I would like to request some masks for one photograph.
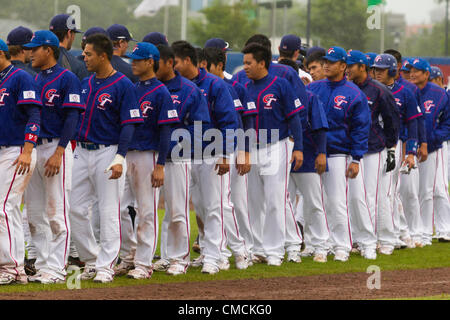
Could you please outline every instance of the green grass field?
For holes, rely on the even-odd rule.
[[[253,279],[280,277],[294,277],[327,274],[333,274],[357,272],[366,272],[368,266],[373,265],[380,267],[381,271],[405,269],[418,269],[442,267],[450,267],[450,260],[442,257],[450,257],[450,244],[436,242],[432,245],[424,248],[396,250],[392,256],[385,256],[379,255],[376,261],[363,259],[360,255],[352,254],[350,259],[347,263],[335,262],[329,256],[329,262],[322,264],[313,262],[312,257],[302,258],[302,263],[298,264],[284,262],[281,267],[273,267],[262,264],[257,264],[245,271],[237,270],[234,266],[234,262],[232,257],[230,270],[221,272],[214,276],[202,274],[200,268],[190,268],[186,274],[174,277],[160,272],[155,272],[150,280],[135,280],[117,276],[112,284],[97,284],[91,281],[85,281],[81,283],[81,289],[140,285],[151,283],[164,283],[218,280]],[[67,289],[66,284],[53,285],[29,284],[25,285],[13,285],[0,287],[0,293],[34,291],[47,291]],[[197,227],[194,214],[191,213],[191,243],[197,234]],[[191,259],[196,258],[199,254],[193,253]],[[161,223],[163,215],[162,210],[159,214]],[[450,297],[446,296],[442,298],[448,299]]]

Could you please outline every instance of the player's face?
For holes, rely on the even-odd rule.
[[[30,63],[31,61],[31,50],[23,50],[24,54],[24,59],[25,61],[23,62],[27,63]]]
[[[205,60],[201,60],[200,62],[199,60],[198,67],[201,68],[205,68],[206,70],[207,66],[207,61]]]
[[[253,54],[249,53],[244,55],[243,64],[244,62],[244,71],[245,71],[248,78],[251,79],[256,80],[260,79],[261,75],[264,71],[265,67],[264,61],[257,62],[256,58],[255,60]]]
[[[34,68],[40,68],[45,65],[47,64],[48,60],[49,49],[48,48],[46,49],[42,46],[38,47],[36,47],[31,50],[31,54],[32,66]]]
[[[368,74],[371,78],[375,78],[375,72],[374,68],[369,68]]]
[[[410,71],[401,71],[401,74],[404,79],[408,81],[410,81]]]
[[[361,66],[358,64],[347,65],[347,73],[348,79],[354,81],[352,80],[358,79],[362,76],[363,72],[362,69],[363,71],[364,66]]]
[[[179,72],[182,76],[186,76],[188,73],[188,68],[187,64],[186,59],[183,59],[177,56],[175,56],[175,62],[174,69]]]
[[[390,78],[388,75],[388,69],[374,68],[375,77],[373,78],[380,82],[386,85],[389,84],[390,84]]]
[[[308,64],[308,70],[310,74],[314,81],[316,81],[321,80],[325,78],[324,67],[323,69],[323,64],[317,61],[315,61]]]
[[[331,80],[332,79],[343,77],[346,68],[346,64],[339,61],[335,62],[333,62],[326,60],[324,63],[324,72],[326,77]]]
[[[140,76],[148,72],[151,67],[149,60],[132,60],[131,64],[133,73],[134,75],[139,77]]]
[[[167,59],[169,60],[165,61],[162,59],[160,59],[159,64],[159,68],[156,74],[157,78],[161,81],[165,81],[169,80],[170,75],[172,75],[173,69],[173,60],[171,59]]]
[[[428,80],[429,76],[429,72],[425,72],[421,70],[419,70],[415,68],[411,68],[410,73],[410,81],[416,85],[420,87],[424,85],[425,85]]]
[[[99,66],[102,62],[103,59],[104,61],[104,57],[100,56],[95,52],[93,48],[93,44],[86,44],[84,51],[83,50],[84,59],[86,66],[87,70],[91,72],[95,72],[98,70]]]

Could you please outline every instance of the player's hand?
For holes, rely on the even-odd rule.
[[[44,166],[45,170],[44,176],[48,177],[52,177],[58,174],[59,174],[60,169],[62,161],[62,158],[64,154],[65,149],[60,146],[58,146],[54,153],[47,161]]]
[[[216,170],[218,170],[218,175],[222,176],[223,175],[229,172],[230,168],[229,160],[226,158],[219,158],[216,164],[215,169]]]
[[[326,162],[327,164],[326,155],[322,153],[318,155],[315,161],[315,168],[317,172],[319,175],[323,174],[326,170]]]
[[[118,154],[117,153],[114,159],[107,169],[105,171],[106,174],[108,171],[112,171],[112,175],[110,176],[109,180],[117,179],[120,178],[123,172],[123,163],[125,160],[125,159],[122,155]]]
[[[407,165],[409,169],[413,169],[415,167],[415,163],[414,156],[415,155],[409,154],[403,163]]]
[[[349,165],[348,169],[346,173],[346,177],[351,179],[355,179],[357,176],[359,172],[359,164],[354,162],[353,162]]]
[[[242,176],[246,174],[251,171],[250,157],[250,153],[248,152],[243,151],[239,151],[237,156],[236,159],[236,167],[238,174]]]
[[[295,170],[296,170],[300,169],[303,164],[303,152],[301,151],[295,150],[294,152],[293,150],[292,157],[290,163],[291,164],[295,162],[294,169]]]
[[[15,171],[17,175],[20,175],[29,173],[31,165],[32,159],[32,152],[34,147],[32,143],[26,142],[25,144],[22,152],[12,165],[12,166],[16,166],[16,167]]]
[[[164,183],[164,166],[159,164],[157,164],[153,171],[151,179],[153,189],[154,188],[160,188]]]
[[[419,162],[425,162],[427,160],[428,156],[427,143],[422,143],[419,148],[417,154],[417,156],[419,160]]]

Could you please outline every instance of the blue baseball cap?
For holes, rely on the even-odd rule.
[[[155,45],[152,44],[147,42],[140,42],[138,43],[137,43],[133,50],[131,54],[126,56],[128,58],[132,60],[137,60],[152,59],[158,62],[160,58],[160,54],[158,50]]]
[[[107,36],[108,36],[108,34],[105,29],[104,29],[100,27],[94,27],[87,29],[83,36],[82,39],[84,41],[90,36],[94,34],[103,34]]]
[[[421,58],[413,58],[415,59],[411,59],[409,64],[408,65],[412,68],[426,72],[426,71],[431,72],[431,67],[429,63],[425,60]]]
[[[74,17],[68,14],[59,14],[55,16],[54,16],[51,21],[49,26],[49,30],[52,31],[62,31],[71,30],[75,32],[76,33],[82,33],[82,31],[81,31],[76,28],[76,24],[75,19]]]
[[[21,26],[18,27],[10,31],[7,37],[7,42],[6,40],[7,45],[23,45],[30,42],[31,39],[33,35],[33,32],[29,29],[25,27]]]
[[[9,52],[9,49],[5,42],[1,39],[0,40],[0,51]]]
[[[365,54],[368,62],[368,66],[371,67],[372,67],[373,64],[375,59],[378,54],[373,52],[369,52]]]
[[[443,77],[443,74],[440,68],[435,66],[431,66],[431,70],[430,74],[429,79],[432,80],[436,78]]]
[[[411,59],[407,58],[405,59],[403,59],[402,66],[400,70],[403,71],[408,71],[408,72],[410,71],[411,63],[412,63]]]
[[[207,40],[204,46],[204,48],[208,48],[212,47],[224,50],[224,51],[228,51],[232,50],[229,47],[229,43],[220,38],[212,38],[208,40]]]
[[[160,44],[165,45],[169,45],[167,38],[165,35],[159,32],[152,32],[148,34],[143,38],[142,42],[147,42],[152,44],[156,46]]]
[[[22,45],[26,48],[32,48],[39,47],[45,45],[59,47],[59,40],[53,32],[46,30],[41,30],[35,32],[29,43]]]
[[[333,62],[341,61],[346,62],[347,56],[347,52],[342,48],[340,47],[334,46],[330,48],[329,48],[324,58],[326,60]]]
[[[136,41],[133,37],[132,35],[125,26],[118,24],[113,24],[106,30],[108,34],[108,35],[112,41],[124,40],[129,41]]]
[[[313,54],[317,52],[323,53],[323,55],[326,55],[326,52],[324,48],[316,46],[314,46],[312,47],[307,50],[306,57],[308,57]]]
[[[289,51],[293,51],[300,50],[301,48],[301,39],[297,36],[293,34],[290,34],[283,36],[282,40],[281,38],[280,49]]]
[[[347,54],[347,58],[346,61],[348,65],[359,64],[363,64],[369,66],[369,63],[366,56],[363,52],[356,50],[349,50]]]

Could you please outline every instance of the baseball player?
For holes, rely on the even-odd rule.
[[[400,195],[404,214],[406,215],[410,237],[405,243],[410,248],[414,248],[416,243],[420,243],[422,234],[422,225],[420,215],[420,205],[418,196],[419,186],[418,182],[419,176],[418,170],[413,170],[417,162],[416,156],[418,145],[418,118],[423,116],[412,91],[395,81],[398,70],[397,65],[398,63],[395,57],[389,54],[382,54],[377,57],[373,66],[375,69],[376,79],[385,85],[392,91],[397,105],[400,111],[400,141],[397,146],[396,151],[396,167],[392,174],[392,180],[390,193],[391,201],[396,202],[396,198],[397,189],[400,188]],[[402,165],[407,166],[408,174],[400,174],[400,169]],[[392,214],[395,215],[400,212],[394,208]],[[394,226],[400,218],[393,218]]]
[[[258,148],[252,155],[254,165],[249,176],[249,185],[254,196],[258,195],[259,201],[250,211],[253,230],[258,229],[258,234],[262,235],[261,247],[254,246],[253,254],[258,256],[269,265],[281,266],[285,253],[285,237],[288,202],[288,182],[290,166],[288,161],[295,162],[294,170],[298,170],[302,166],[303,158],[303,148],[302,127],[299,115],[305,108],[286,79],[270,74],[268,70],[271,63],[271,53],[267,48],[256,43],[252,43],[243,48],[244,58],[244,69],[247,77],[252,80],[246,84],[250,97],[255,102],[258,113],[256,117],[256,129]],[[294,146],[288,142],[290,134],[294,139]]]
[[[74,162],[70,211],[73,239],[80,255],[80,259],[86,263],[85,269],[80,276],[81,281],[94,278],[95,282],[107,283],[113,281],[114,272],[113,267],[116,262],[120,248],[120,199],[123,192],[124,176],[123,172],[126,168],[125,157],[128,149],[128,145],[134,133],[135,125],[143,122],[137,100],[134,86],[126,76],[113,69],[110,62],[113,51],[112,43],[105,35],[95,34],[86,39],[84,54],[87,68],[96,74],[82,81],[82,100],[86,106],[86,111],[80,118],[77,133],[77,147],[74,153]],[[97,244],[90,224],[88,210],[95,201],[98,201],[100,220],[100,245]]]
[[[301,44],[301,40],[298,36],[293,34],[283,36],[281,40],[279,48],[278,47],[279,53],[279,57],[278,62],[283,59],[287,59],[291,60],[295,62],[299,59],[300,55]],[[299,68],[298,72],[300,79],[305,82],[309,83],[313,81],[313,80],[310,74],[306,72]]]
[[[33,77],[37,75],[36,71],[32,69],[29,65],[31,61],[30,50],[24,50],[23,45],[29,43],[33,35],[33,33],[30,29],[20,26],[10,31],[7,38],[7,43],[10,55],[11,55],[11,63],[18,68],[20,68],[27,72]]]
[[[83,33],[76,28],[75,19],[74,17],[67,14],[58,14],[52,18],[48,29],[56,35],[60,42],[60,55],[58,60],[58,64],[64,68],[69,70],[75,74],[76,74],[80,81],[89,75],[85,66],[85,65],[69,52],[71,49],[77,33]]]
[[[249,260],[248,257],[251,253],[253,242],[253,236],[249,220],[248,205],[247,200],[248,194],[247,179],[246,175],[250,169],[250,156],[248,143],[245,147],[239,143],[237,152],[236,165],[231,165],[231,200],[234,205],[234,211],[232,211],[230,216],[224,216],[226,231],[227,242],[234,255],[237,269],[247,269]],[[224,71],[226,64],[226,55],[223,49],[213,47],[209,47],[204,49],[207,62],[207,70],[225,81],[232,97],[238,114],[239,127],[245,132],[249,129],[254,129],[256,112],[256,109],[249,109],[254,105],[254,101],[251,101],[244,86],[237,82],[225,78]],[[230,256],[226,249],[224,255]]]
[[[191,152],[178,154],[175,147],[186,142],[182,139],[171,142],[171,150],[165,168],[165,179],[164,183],[165,197],[165,213],[161,228],[161,259],[154,264],[154,271],[166,271],[170,275],[177,275],[186,273],[190,260],[190,231],[189,210],[191,167],[191,157],[193,153],[193,139],[188,144],[191,148]],[[171,47],[164,45],[158,45],[160,56],[159,68],[157,72],[158,79],[163,82],[169,91],[181,122],[174,129],[173,134],[188,131],[191,138],[196,136],[194,129],[194,122],[200,122],[207,125],[210,121],[209,112],[206,100],[198,87],[192,82],[181,76],[179,72],[174,70],[175,55]]]
[[[178,113],[172,101],[169,91],[156,77],[156,72],[160,58],[158,49],[152,44],[145,42],[140,42],[135,47],[132,54],[127,56],[132,62],[133,74],[141,80],[136,84],[137,97],[144,120],[144,124],[136,129],[127,154],[127,174],[129,182],[129,192],[124,194],[123,198],[136,199],[138,210],[138,222],[134,229],[138,230],[136,251],[133,263],[135,269],[128,271],[128,277],[136,279],[149,279],[152,274],[152,262],[156,248],[159,227],[157,207],[159,200],[159,191],[164,182],[164,167],[170,144],[171,125],[179,123]],[[127,206],[122,211],[121,216],[129,216]],[[148,181],[152,181],[151,187]],[[127,203],[127,199],[122,202]]]
[[[436,84],[437,85],[442,88],[445,89],[444,83],[443,74],[440,68],[435,66],[431,66],[429,81]]]
[[[327,135],[328,172],[324,173],[323,183],[327,197],[326,208],[330,237],[335,255],[334,260],[345,262],[349,259],[349,254],[352,248],[352,234],[349,213],[349,179],[362,179],[360,172],[360,161],[368,150],[368,141],[370,126],[370,112],[366,97],[355,84],[348,81],[345,77],[347,54],[345,50],[339,47],[330,47],[326,53],[324,67],[327,79],[310,83],[308,88],[317,95],[324,105],[329,127]]]
[[[375,75],[374,74],[373,68],[371,66],[373,65],[374,61],[374,60],[378,54],[373,52],[369,52],[365,54],[368,62],[369,70],[368,72],[371,77],[374,78]]]
[[[91,35],[98,33],[103,34],[108,36],[108,34],[105,29],[104,29],[100,27],[92,27],[90,28],[84,32],[81,43],[80,45],[82,50],[84,50],[86,43],[86,39]],[[84,58],[83,54],[81,54],[76,58],[78,59],[84,63]]]
[[[40,110],[42,105],[34,82],[29,74],[11,64],[9,50],[5,42],[0,39],[0,160],[0,170],[4,188],[1,188],[2,210],[0,214],[0,284],[5,285],[15,283],[27,283],[27,277],[24,270],[24,258],[25,254],[22,216],[20,208],[23,193],[32,175],[36,161],[36,153],[34,149],[37,141],[40,129]]]
[[[211,127],[221,131],[223,142],[222,152],[214,150],[213,154],[204,156],[204,161],[200,164],[193,164],[192,169],[192,198],[197,213],[204,224],[204,233],[200,235],[200,245],[203,249],[203,262],[202,273],[214,274],[219,272],[219,265],[224,269],[230,268],[228,260],[223,257],[221,252],[224,241],[224,228],[223,217],[234,210],[230,197],[230,180],[229,173],[234,147],[234,135],[227,135],[227,131],[235,130],[238,124],[237,115],[234,104],[226,84],[223,80],[209,73],[203,68],[197,68],[197,58],[195,50],[190,44],[184,41],[177,41],[172,44],[175,56],[175,68],[183,76],[193,81],[201,90],[207,101],[211,119]]]
[[[419,164],[420,184],[419,195],[423,225],[423,245],[431,245],[434,225],[437,238],[449,240],[450,224],[450,206],[447,191],[445,187],[444,159],[442,149],[442,145],[447,139],[450,128],[450,122],[449,97],[446,91],[429,81],[430,70],[431,70],[429,63],[423,59],[414,59],[411,64],[411,69],[410,73],[411,81],[419,87],[419,104],[423,106],[425,110],[424,116],[426,125],[428,154],[428,160]]]
[[[204,46],[205,50],[207,48],[217,48],[225,52],[231,51],[231,49],[229,43],[224,40],[220,38],[211,38],[206,41]],[[230,80],[232,79],[232,75],[227,72],[224,69],[223,73],[224,79]]]
[[[395,169],[395,148],[398,142],[399,122],[399,113],[392,93],[381,83],[371,78],[368,74],[368,62],[365,54],[356,50],[350,50],[347,57],[347,70],[348,78],[354,82],[366,96],[371,112],[371,126],[368,144],[368,151],[364,156],[361,170],[364,186],[350,186],[353,229],[355,236],[353,241],[360,243],[367,259],[377,257],[373,250],[377,247],[372,241],[373,233],[368,230],[373,229],[380,245],[379,252],[383,254],[392,254],[396,243],[388,194],[391,177],[390,172]],[[366,231],[368,239],[364,240],[360,239]],[[371,217],[367,220],[367,205]],[[376,57],[375,61],[382,58]],[[356,192],[363,189],[364,192]]]
[[[317,51],[308,56],[307,56],[306,60],[305,65],[311,75],[311,76],[314,82],[315,81],[321,80],[326,78],[324,73],[323,66],[324,61],[323,58],[325,56],[325,52]]]
[[[148,34],[143,38],[142,42],[147,42],[152,44],[156,46],[160,45],[164,45],[168,46],[169,44],[166,35],[163,34],[159,32],[152,32]]]
[[[64,283],[66,274],[65,268],[68,256],[70,234],[69,217],[69,192],[71,188],[72,167],[73,161],[72,146],[68,143],[75,133],[79,115],[86,108],[81,100],[81,88],[80,81],[73,73],[57,64],[59,52],[59,40],[52,32],[45,30],[35,32],[31,42],[25,45],[26,49],[31,49],[32,64],[33,68],[40,68],[41,72],[36,77],[39,95],[43,104],[43,108],[41,112],[41,130],[36,149],[37,155],[36,167],[29,184],[25,197],[27,208],[29,224],[33,225],[31,236],[37,250],[37,257],[36,264],[37,274],[28,279],[32,282],[39,282],[45,284]]]

